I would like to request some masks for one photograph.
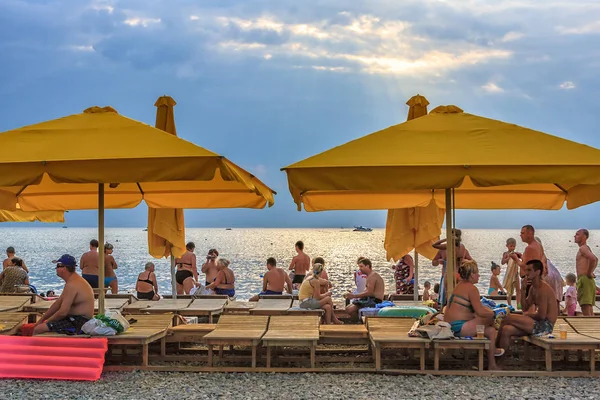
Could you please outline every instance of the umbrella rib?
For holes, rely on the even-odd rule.
[[[22,187],[22,188],[14,195],[18,198],[21,194],[29,185],[26,185]]]
[[[139,182],[136,182],[136,184],[143,198],[144,195],[144,192]]]
[[[566,194],[568,194],[567,190],[566,190],[560,185],[555,183],[554,185],[558,188],[563,192]]]

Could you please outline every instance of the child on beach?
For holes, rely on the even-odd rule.
[[[516,244],[516,240],[513,238],[508,238],[506,242],[507,251],[503,253],[501,265],[507,265],[507,267],[503,282],[503,286],[507,296],[507,303],[510,307],[512,298],[514,292],[516,292],[517,303],[519,302],[521,291],[520,285],[519,268],[518,264],[511,258],[511,254],[517,254],[518,258],[522,258],[522,253],[515,252]],[[520,304],[517,304],[517,308],[520,309]]]
[[[577,290],[575,286],[576,280],[576,276],[572,273],[568,273],[565,278],[567,284],[567,288],[564,295],[565,301],[565,308],[563,311],[569,316],[576,316],[577,296]]]
[[[500,274],[501,270],[500,266],[492,261],[491,271],[492,273],[488,290],[488,296],[496,296],[500,294],[498,293],[504,290],[498,278]]]
[[[424,284],[424,289],[422,299],[423,303],[424,302],[431,300],[433,300],[432,297],[431,293],[430,295],[431,283],[428,281],[427,280]]]
[[[434,285],[433,292],[431,295],[431,301],[432,299],[435,303],[434,308],[438,309],[439,307],[439,299],[440,285],[441,284],[437,283]]]

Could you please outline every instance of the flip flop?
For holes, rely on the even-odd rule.
[[[496,354],[495,352],[495,357],[500,357],[504,355],[505,353],[505,349],[501,348],[498,348]]]

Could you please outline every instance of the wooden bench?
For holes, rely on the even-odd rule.
[[[0,312],[0,335],[13,335],[17,334],[23,324],[26,324],[28,321],[29,313],[4,312]]]
[[[319,344],[339,344],[346,345],[365,344],[369,344],[369,338],[368,331],[365,325],[361,324],[353,324],[347,325],[320,325],[319,330],[320,335]]]
[[[224,307],[223,314],[240,314],[249,315],[251,310],[257,306],[258,302],[236,301],[229,301]]]
[[[219,318],[218,323],[212,332],[205,335],[203,341],[208,345],[208,366],[213,367],[213,346],[220,346],[220,357],[222,354],[222,346],[248,346],[252,348],[252,368],[255,368],[257,363],[257,349],[261,339],[266,331],[269,320],[268,316],[230,315],[224,315]]]
[[[224,308],[228,301],[227,298],[202,298],[193,300],[190,305],[185,308],[178,311],[178,314],[182,316],[208,316],[209,324],[213,324],[213,316],[223,313]]]
[[[382,370],[382,360],[381,351],[384,349],[419,349],[420,370],[425,370],[425,349],[429,347],[431,340],[429,339],[414,337],[409,337],[408,333],[416,320],[411,318],[381,317],[366,317],[366,324],[369,334],[369,338],[372,344],[373,348],[376,370]]]
[[[554,338],[529,336],[521,338],[526,342],[542,348],[545,352],[545,357],[546,371],[552,372],[552,351],[569,350],[587,350],[590,354],[590,371],[595,372],[595,350],[600,348],[600,340],[592,335],[583,334],[575,329],[578,327],[585,332],[587,328],[585,328],[585,320],[595,320],[596,318],[586,317],[588,318],[570,318],[566,319],[560,318],[555,322],[553,333]],[[560,325],[567,325],[567,339],[560,339]]]
[[[196,343],[203,342],[204,336],[211,332],[216,328],[216,324],[209,323],[207,324],[190,324],[174,326],[168,329],[167,342],[174,343],[172,342],[183,343]]]
[[[267,349],[267,368],[271,367],[271,349],[274,347],[281,347],[285,346],[292,347],[309,347],[311,368],[315,368],[316,362],[316,348],[319,337],[319,325],[320,317],[316,316],[271,316],[268,329],[262,339],[263,344]]]
[[[25,305],[23,308],[23,311],[30,312],[35,312],[43,314],[53,305],[56,300],[47,300]],[[115,309],[120,311],[128,305],[129,300],[122,298],[106,298],[105,301],[105,309]],[[98,299],[96,299],[94,305],[94,310],[97,314],[98,310]]]
[[[281,315],[285,314],[290,307],[292,303],[292,297],[285,299],[260,299],[257,303],[255,307],[249,310],[250,315]]]

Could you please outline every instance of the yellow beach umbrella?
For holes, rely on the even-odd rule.
[[[451,242],[452,208],[503,209],[560,209],[565,202],[570,209],[600,200],[600,150],[588,146],[519,126],[466,113],[456,106],[441,106],[431,111],[428,115],[390,127],[318,154],[284,168],[292,196],[300,211],[303,204],[306,211],[362,209],[386,209],[428,206],[433,199],[438,206],[446,209],[447,236]],[[454,244],[449,242],[447,260],[454,260]],[[408,146],[413,150],[398,158],[397,150]],[[454,277],[453,262],[449,262],[447,273]],[[357,158],[357,154],[377,155]],[[453,288],[449,285],[447,292],[451,293]]]
[[[158,208],[211,208],[238,207],[261,208],[274,202],[274,192],[259,180],[222,156],[155,128],[120,115],[110,107],[92,107],[81,113],[0,133],[0,147],[13,149],[0,160],[0,209],[15,210],[18,203],[23,211],[33,211],[81,209],[98,209],[99,241],[99,265],[104,265],[104,208],[132,208],[145,199],[148,206]],[[99,269],[100,290],[99,309],[103,312],[104,300],[103,281],[104,269]],[[238,199],[230,201],[230,195]]]
[[[39,211],[31,212],[19,210],[13,211],[0,210],[0,222],[30,222],[59,223],[64,223],[64,211]]]

